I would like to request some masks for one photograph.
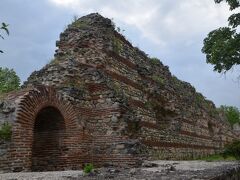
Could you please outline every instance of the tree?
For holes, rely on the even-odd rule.
[[[215,30],[211,31],[208,35],[204,40],[204,45],[202,49],[202,52],[206,54],[206,62],[211,64],[214,65],[214,71],[221,73],[221,72],[225,73],[236,65],[240,65],[240,35],[237,31],[237,29],[240,25],[240,13],[235,13],[237,14],[232,14],[228,19],[229,25],[228,23],[228,27],[221,27]],[[215,0],[215,3],[220,3],[224,1],[226,1],[227,2],[229,6],[231,11],[240,7],[240,1],[238,0]]]
[[[222,111],[223,111],[227,118],[228,122],[232,125],[234,125],[236,123],[240,123],[240,112],[238,108],[233,106],[220,106],[219,110],[220,109]]]
[[[1,25],[0,30],[0,38],[4,39],[3,33],[1,32],[5,32],[8,36],[9,34],[8,25],[7,24],[3,22]],[[2,49],[1,51],[0,49],[0,53],[3,53]]]
[[[15,90],[19,89],[20,85],[20,78],[18,77],[13,69],[3,68],[0,67],[0,93],[5,93]]]

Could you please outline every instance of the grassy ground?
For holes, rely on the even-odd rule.
[[[216,161],[232,161],[237,160],[235,157],[231,156],[222,157],[224,156],[220,154],[215,154],[213,155],[209,155],[211,156],[204,157],[198,160],[204,160],[209,162]]]

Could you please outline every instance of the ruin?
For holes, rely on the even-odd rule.
[[[6,94],[0,101],[0,125],[7,123],[11,125],[11,139],[0,139],[0,172],[37,171],[80,169],[87,163],[92,163],[96,166],[139,166],[144,159],[173,159],[177,160],[192,159],[219,152],[223,149],[224,145],[238,138],[238,134],[233,131],[231,127],[221,114],[216,110],[215,106],[211,101],[207,100],[188,83],[179,80],[169,72],[168,67],[163,65],[160,61],[150,58],[143,52],[137,48],[132,46],[126,38],[117,32],[111,20],[103,17],[96,12],[80,18],[69,25],[65,31],[60,34],[60,40],[56,42],[57,49],[53,60],[39,71],[34,71],[19,91]]]

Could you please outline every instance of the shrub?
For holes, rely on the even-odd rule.
[[[4,68],[0,67],[0,94],[3,93],[7,93],[11,91],[19,89],[20,83],[20,79],[17,75],[15,71],[12,69]]]
[[[1,125],[0,132],[0,139],[2,140],[6,140],[4,141],[9,140],[11,139],[12,130],[10,129],[12,129],[11,125],[7,122],[5,122]]]
[[[234,142],[226,146],[224,151],[223,154],[224,157],[231,156],[235,157],[237,160],[240,160],[240,141],[234,141]]]
[[[89,24],[87,22],[79,20],[79,17],[76,15],[74,15],[70,26],[77,28],[88,28],[89,26]]]
[[[221,111],[223,111],[227,118],[228,122],[232,125],[234,125],[236,123],[240,123],[240,112],[238,108],[233,106],[222,106],[218,109]]]
[[[85,171],[83,172],[87,174],[92,172],[94,168],[92,163],[87,164],[85,165],[83,171]]]
[[[151,59],[150,57],[150,62],[155,65],[156,65],[160,64],[160,60],[158,58],[152,57]]]

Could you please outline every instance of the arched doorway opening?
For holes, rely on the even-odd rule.
[[[63,152],[62,152],[64,145],[64,136],[66,128],[65,125],[64,118],[59,110],[53,107],[49,106],[44,108],[39,111],[36,117],[33,132],[33,136],[32,159],[32,171],[45,171],[62,170],[61,167],[64,166]]]

